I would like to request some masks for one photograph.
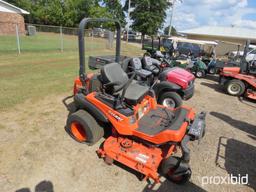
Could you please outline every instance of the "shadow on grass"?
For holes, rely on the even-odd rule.
[[[208,75],[204,78],[215,82],[217,82],[219,81],[219,76],[218,75],[206,74]]]
[[[247,134],[248,137],[254,140],[256,140],[256,136],[248,135]]]
[[[217,165],[221,168],[227,171],[230,176],[234,177],[234,175],[237,179],[238,177],[242,178],[243,177],[242,181],[247,183],[245,184],[255,190],[256,186],[256,169],[255,165],[256,155],[256,148],[253,146],[234,139],[224,137],[220,137],[219,140],[217,151],[216,160],[216,165]],[[233,179],[233,183],[237,181]],[[245,177],[247,176],[247,182]]]
[[[256,108],[256,100],[254,100],[244,97],[239,97],[238,100],[243,104],[253,108]]]
[[[218,84],[214,83],[201,82],[200,84],[204,86],[208,87],[215,90],[217,92],[224,94],[224,92],[222,86]]]
[[[42,181],[35,186],[35,190],[33,191],[38,192],[54,192],[54,187],[51,181],[47,181],[46,180]],[[22,188],[15,191],[16,192],[33,192],[28,188]]]
[[[183,192],[187,191],[192,192],[206,192],[206,190],[205,190],[191,182],[189,182],[183,185],[178,185],[168,181],[169,180],[165,180],[164,182],[160,184],[160,185],[157,189],[153,189],[154,187],[152,188],[152,184],[149,183],[143,190],[142,192],[167,192],[172,191],[179,192]]]
[[[147,181],[148,183],[142,191],[143,192],[166,192],[171,191],[182,192],[186,191],[193,192],[206,192],[206,190],[205,190],[191,182],[189,182],[183,185],[178,185],[167,180],[163,181],[161,184],[157,184],[155,185],[148,180]],[[116,166],[127,171],[137,177],[137,179],[141,181],[144,179],[144,175],[140,173],[135,170],[128,167],[116,161],[114,163],[115,167]]]
[[[252,136],[256,136],[256,125],[253,125],[246,122],[234,119],[231,117],[225,114],[217,112],[210,112],[210,116],[211,115],[219,119],[224,121],[229,124],[233,127],[245,132],[252,135]]]

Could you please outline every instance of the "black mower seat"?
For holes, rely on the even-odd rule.
[[[159,71],[160,72],[159,68],[156,67],[153,63],[153,61],[151,57],[146,56],[145,55],[142,59],[143,68],[150,71],[155,75],[158,75]]]
[[[126,91],[125,96],[124,96],[127,103],[131,105],[135,105],[140,102],[142,101],[142,100],[148,92],[149,91],[149,87],[140,85],[135,81],[133,81],[128,87]]]
[[[112,64],[108,64],[101,68],[101,76],[100,78],[102,82],[103,86],[110,83],[118,82],[121,84],[108,87],[107,86],[105,90],[107,94],[117,95],[121,95],[123,91],[123,89],[120,90],[121,87],[129,81],[129,79],[127,75],[123,70],[120,65],[121,64],[115,63],[110,63]],[[149,91],[149,87],[140,85],[136,81],[132,81],[128,87],[127,88],[124,97],[126,102],[131,105],[135,105],[141,101],[148,92]]]
[[[188,114],[188,110],[183,108],[178,108],[173,111],[159,107],[157,109],[153,110],[152,110],[142,117],[139,122],[139,126],[137,129],[137,131],[141,132],[148,135],[153,136],[158,134],[163,131],[167,130],[178,131],[186,118],[187,114]]]
[[[136,75],[140,76],[138,77],[146,78],[152,75],[152,72],[148,70],[143,69],[142,66],[141,60],[138,58],[132,58],[130,62],[132,69],[133,70],[135,71]]]

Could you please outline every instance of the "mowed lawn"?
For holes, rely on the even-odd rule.
[[[41,32],[33,36],[20,35],[20,46],[21,52],[33,52],[52,51],[56,51],[61,50],[61,46],[63,43],[63,50],[70,51],[74,51],[78,49],[78,40],[76,35],[64,35],[62,36],[62,40],[61,42],[61,37],[59,33],[51,33]],[[6,35],[4,36],[0,36],[0,55],[6,53],[17,53],[17,40],[15,35]],[[106,42],[107,44],[107,39],[92,37],[85,37],[87,46],[86,46],[88,50],[101,50],[107,47]]]
[[[28,99],[37,100],[51,94],[59,94],[68,92],[72,93],[73,80],[78,74],[78,68],[79,64],[78,59],[77,43],[77,39],[75,36],[69,37],[69,43],[74,46],[74,50],[65,50],[63,53],[53,48],[58,41],[57,36],[50,34],[48,40],[46,33],[40,38],[39,36],[35,37],[34,42],[28,37],[23,36],[23,45],[26,49],[21,52],[23,53],[19,55],[14,51],[7,51],[10,47],[5,37],[5,42],[1,36],[0,39],[0,110],[6,110],[14,106],[23,102]],[[87,48],[86,57],[87,60],[89,55],[114,55],[114,49],[110,50],[106,48],[106,40],[98,38],[94,38],[92,39],[87,39],[86,48]],[[134,56],[143,54],[140,47],[124,43],[122,45],[122,55]],[[40,50],[40,45],[43,45]],[[1,50],[6,49],[6,52]]]

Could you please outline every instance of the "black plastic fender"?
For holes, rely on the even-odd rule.
[[[182,89],[180,86],[174,83],[166,81],[162,81],[158,83],[156,83],[153,87],[153,91],[154,89],[157,98],[158,100],[158,98],[163,92],[172,91],[178,92],[178,91]]]
[[[109,122],[106,116],[96,107],[90,102],[87,100],[83,94],[79,93],[74,96],[74,101],[79,108],[79,109],[83,109],[87,111],[89,113],[96,119],[104,123],[108,123]]]

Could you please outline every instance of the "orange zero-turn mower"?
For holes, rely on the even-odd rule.
[[[251,99],[256,100],[256,58],[253,60],[249,62],[246,61],[246,56],[248,52],[250,41],[247,41],[246,44],[243,57],[241,59],[240,63],[240,67],[224,67],[220,72],[220,76],[219,83],[224,86],[225,89],[227,93],[233,96],[244,96]]]
[[[197,115],[190,107],[182,107],[174,109],[165,107],[157,104],[154,93],[149,87],[140,85],[134,79],[134,74],[129,80],[127,75],[118,63],[120,54],[120,32],[121,28],[119,22],[115,20],[100,18],[96,19],[86,18],[80,22],[79,31],[79,45],[80,67],[79,78],[75,79],[74,90],[74,103],[77,109],[68,116],[66,130],[72,138],[81,143],[85,143],[89,145],[93,145],[105,135],[105,140],[97,152],[100,157],[104,158],[107,164],[111,164],[116,161],[142,174],[146,180],[151,178],[156,182],[160,182],[159,177],[164,176],[168,179],[177,183],[183,183],[189,180],[191,174],[191,170],[189,165],[190,157],[190,151],[186,143],[202,138],[205,132],[205,115],[204,111]],[[85,74],[84,37],[84,29],[88,22],[114,22],[117,30],[116,45],[116,62],[103,66],[99,74]],[[180,149],[181,153],[177,153]]]

